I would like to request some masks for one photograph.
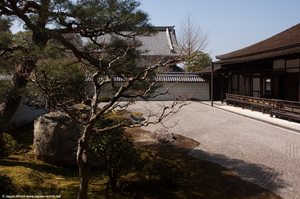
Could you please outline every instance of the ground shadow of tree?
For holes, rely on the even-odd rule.
[[[281,197],[262,187],[241,179],[228,169],[218,164],[212,162],[214,161],[207,161],[203,158],[196,158],[188,155],[189,152],[194,151],[196,147],[200,145],[200,143],[192,139],[176,134],[177,138],[175,142],[164,144],[158,143],[150,139],[146,140],[146,136],[150,137],[151,133],[140,129],[129,129],[128,131],[133,135],[138,145],[146,149],[149,157],[156,157],[165,158],[174,161],[182,166],[186,173],[185,177],[182,181],[182,185],[178,187],[177,193],[180,192],[180,198],[254,198],[269,198],[276,199]],[[206,154],[207,157],[213,157],[214,155]],[[202,152],[197,150],[194,152],[203,154]],[[219,156],[215,155],[215,158]]]
[[[201,150],[196,149],[189,152],[189,156],[190,155],[197,158],[213,162],[219,164],[224,167],[232,171],[237,175],[242,178],[242,179],[260,186],[271,191],[275,193],[280,192],[277,190],[290,186],[281,178],[282,174],[277,172],[271,168],[261,164],[257,164],[249,163],[243,160],[237,159],[232,159],[224,155],[218,154],[208,153]]]
[[[4,173],[0,172],[0,195],[7,193],[9,193],[13,192],[14,188],[11,178],[10,178],[6,175]]]

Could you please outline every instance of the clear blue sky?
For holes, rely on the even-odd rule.
[[[140,0],[141,4],[140,9],[148,13],[151,19],[150,22],[156,26],[171,26],[175,25],[175,29],[178,33],[180,29],[180,21],[184,19],[184,14],[189,13],[193,15],[196,23],[206,32],[210,31],[210,42],[206,52],[212,51],[211,56],[213,59],[217,55],[228,53],[248,46],[266,39],[291,27],[300,23],[300,0]]]
[[[204,32],[210,31],[209,45],[205,52],[212,52],[211,57],[215,60],[215,56],[231,52],[248,46],[266,39],[295,25],[300,23],[300,0],[136,0],[141,2],[140,9],[148,13],[151,19],[150,22],[156,26],[175,26],[175,29],[178,33],[180,29],[180,23],[186,13],[192,14],[196,23],[202,28]],[[20,26],[17,22],[13,32],[20,30]]]

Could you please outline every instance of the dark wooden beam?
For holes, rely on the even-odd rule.
[[[243,81],[244,79],[243,84],[244,84],[243,87],[243,95],[246,96],[246,78],[247,77],[243,76]]]
[[[214,68],[214,64],[212,61],[211,66],[211,106],[213,106],[213,92],[214,88],[213,84],[214,74],[213,75]]]
[[[223,105],[224,99],[224,74],[222,74],[221,79],[221,102]]]

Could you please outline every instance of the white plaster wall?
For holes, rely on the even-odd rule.
[[[210,94],[209,83],[176,83],[169,91],[170,94],[162,95],[158,96],[154,98],[148,98],[148,100],[153,101],[173,101],[175,98],[172,96],[177,96],[183,94],[185,94],[197,99],[201,101],[206,101],[210,100]],[[170,85],[174,84],[172,83],[163,83],[163,86],[156,90],[155,93],[162,92],[164,93]],[[107,95],[111,97],[112,97],[112,95],[102,92],[99,96],[103,96]],[[122,100],[126,100],[128,99],[124,99]],[[143,99],[139,99],[137,100],[141,100]]]
[[[157,101],[170,101],[175,100],[173,96],[177,96],[183,94],[187,95],[202,101],[206,101],[210,100],[209,95],[210,90],[209,89],[209,83],[178,83],[170,89],[170,94],[162,95],[155,98],[148,100]],[[14,126],[17,125],[25,124],[33,121],[39,116],[47,113],[48,112],[42,109],[31,109],[27,106],[22,103],[21,103],[17,111],[14,115],[10,121],[10,124]],[[172,83],[165,83],[162,87],[157,90],[159,92],[165,92],[166,90]]]
[[[178,83],[169,90],[169,93],[171,94],[163,95],[159,96],[153,99],[149,99],[149,100],[154,101],[170,101],[174,100],[176,96],[184,94],[184,95],[193,96],[193,98],[195,98],[202,101],[206,101],[210,100],[209,94],[210,92],[209,87],[209,83]],[[172,83],[164,83],[162,87],[157,90],[159,92],[165,92],[170,85],[172,85]]]

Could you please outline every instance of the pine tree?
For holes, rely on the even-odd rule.
[[[186,70],[190,72],[194,72],[197,71],[202,70],[207,67],[211,65],[212,60],[209,55],[200,51],[196,51],[191,54],[192,55],[187,55],[185,58],[184,66]]]
[[[155,84],[148,82],[148,88],[142,92],[128,92],[138,82],[146,82],[150,74],[159,67],[165,67],[177,63],[178,58],[170,58],[142,69],[130,70],[131,64],[126,64],[130,59],[126,61],[129,55],[132,56],[133,51],[140,43],[132,38],[138,35],[150,35],[155,33],[155,29],[148,21],[148,15],[138,9],[140,3],[134,0],[85,0],[81,1],[61,0],[19,1],[9,0],[0,2],[0,8],[2,16],[11,16],[22,21],[25,29],[30,32],[30,38],[25,37],[24,42],[6,46],[3,50],[5,56],[12,52],[11,57],[7,56],[14,65],[15,69],[10,88],[13,92],[26,87],[29,80],[40,88],[48,97],[54,107],[60,107],[74,119],[83,129],[82,137],[78,140],[77,161],[79,169],[80,184],[78,198],[87,198],[89,174],[88,147],[89,141],[95,128],[96,121],[115,105],[122,96],[130,98],[147,96]],[[72,114],[71,106],[76,102],[75,98],[65,98],[54,95],[67,87],[62,86],[61,89],[54,89],[54,83],[63,83],[62,78],[54,81],[55,74],[60,75],[56,72],[46,71],[52,67],[56,67],[60,58],[57,49],[63,56],[63,62],[59,62],[64,66],[76,67],[77,64],[81,65],[91,81],[93,96],[86,96],[91,102],[91,108],[86,119]],[[22,93],[16,92],[17,99],[13,101],[7,101],[2,106],[1,112],[7,120],[12,116],[21,101]],[[99,109],[98,97],[103,86],[110,84],[114,90],[114,96],[107,104]],[[125,39],[112,45],[102,42],[97,39],[112,33]],[[96,130],[100,132],[120,127],[127,124],[121,123],[114,126]],[[122,78],[124,82],[120,85],[115,84],[114,77]],[[0,125],[0,135],[4,131],[5,125]],[[169,110],[165,107],[164,114]],[[163,116],[157,119],[159,123]],[[68,88],[70,92],[75,90]],[[85,42],[89,41],[89,46]],[[173,107],[178,103],[173,103]]]

